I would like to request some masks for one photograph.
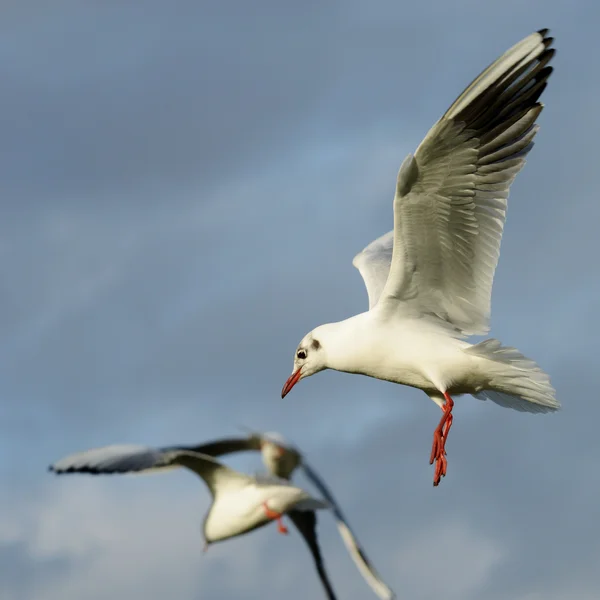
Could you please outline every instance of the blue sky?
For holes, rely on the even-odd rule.
[[[72,451],[121,441],[151,444],[193,443],[238,432],[238,425],[280,432],[301,447],[334,492],[373,561],[401,598],[461,600],[592,600],[600,588],[599,560],[597,439],[598,235],[600,185],[597,177],[598,9],[591,1],[341,2],[84,2],[4,2],[0,22],[0,182],[2,209],[0,224],[0,572],[3,600],[205,599],[316,599],[323,593],[301,540],[266,528],[202,553],[201,520],[210,500],[204,486],[186,471],[141,478],[52,478],[46,465]],[[551,27],[557,50],[535,148],[513,186],[493,298],[492,335],[534,357],[551,375],[565,410],[550,416],[524,415],[464,396],[456,404],[447,478],[434,490],[427,458],[439,411],[421,392],[370,379],[327,372],[303,382],[283,402],[279,395],[299,339],[314,326],[364,311],[368,298],[351,258],[370,241],[391,228],[394,181],[399,164],[473,77],[513,43],[540,27]],[[324,513],[318,526],[326,563],[340,598],[373,598],[344,551],[331,517]],[[260,468],[260,457],[232,457],[230,464],[250,472]]]

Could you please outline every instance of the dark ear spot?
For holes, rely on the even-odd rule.
[[[313,338],[311,345],[314,350],[318,350],[321,346],[320,342],[318,340],[314,339]]]

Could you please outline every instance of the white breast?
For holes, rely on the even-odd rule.
[[[342,371],[356,373],[423,389],[435,388],[434,380],[445,378],[445,371],[456,369],[463,363],[471,360],[462,353],[462,347],[466,346],[465,342],[452,337],[443,329],[423,319],[393,319],[383,317],[378,305],[374,310],[356,316],[341,323],[336,347],[329,357],[331,366]]]
[[[224,491],[217,495],[204,524],[204,533],[207,541],[216,541],[239,535],[269,522],[271,520],[266,517],[264,505],[265,501],[270,510],[282,513],[287,511],[306,495],[303,491],[292,486],[268,485],[259,485],[252,484],[232,492]]]

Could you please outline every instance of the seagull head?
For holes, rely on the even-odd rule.
[[[285,445],[279,443],[275,440],[263,437],[261,444],[261,452],[263,461],[269,472],[273,474],[278,475],[282,468],[284,468],[287,457],[286,455],[288,451]]]
[[[281,457],[287,452],[287,444],[283,436],[276,432],[265,432],[261,437],[260,448],[264,455],[272,459],[276,459]]]
[[[314,330],[305,336],[298,346],[295,353],[293,371],[283,387],[281,395],[283,399],[300,380],[327,368],[325,351],[324,351],[320,334],[321,327]]]

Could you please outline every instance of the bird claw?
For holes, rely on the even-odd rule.
[[[451,398],[447,395],[446,400],[446,404],[442,409],[444,413],[435,431],[432,445],[432,449],[430,457],[430,465],[435,462],[435,466],[433,482],[434,488],[439,485],[441,478],[446,476],[447,468],[447,453],[445,450],[445,445],[453,420],[452,410],[453,402]]]
[[[277,522],[277,528],[279,533],[286,535],[288,534],[288,530],[282,521],[283,514],[272,510],[268,507],[267,502],[264,502],[263,505],[266,517]]]
[[[441,478],[446,476],[447,466],[447,460],[445,456],[445,451],[442,455],[436,458],[436,464],[434,474],[433,486],[436,487],[440,484]]]
[[[447,460],[446,456],[447,454],[444,447],[445,439],[437,436],[434,440],[432,453],[430,463],[431,464],[435,463],[434,477],[433,484],[435,487],[439,485],[441,478],[446,476],[447,466]]]

